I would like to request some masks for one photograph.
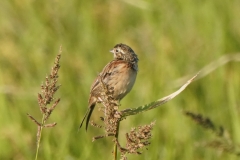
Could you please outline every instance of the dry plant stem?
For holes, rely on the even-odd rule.
[[[117,143],[113,143],[115,144],[114,147],[114,160],[117,160],[117,150],[118,144]],[[115,138],[118,142],[119,129],[120,125],[120,121],[118,121],[116,135],[115,133]]]
[[[41,136],[42,132],[42,129],[44,125],[45,121],[44,122],[45,116],[45,114],[43,114],[41,125],[37,127],[40,127],[40,130],[37,134],[37,148],[35,158],[35,160],[39,159],[38,158],[38,153],[40,145]]]
[[[115,136],[115,135],[111,133],[107,133],[109,134],[98,136],[96,136],[92,138],[92,142],[94,142],[96,140],[107,137],[114,136]]]
[[[55,59],[54,65],[51,70],[51,72],[50,74],[46,76],[45,81],[46,82],[41,85],[41,93],[38,93],[38,101],[40,112],[41,110],[42,118],[41,123],[40,123],[32,116],[28,114],[26,115],[38,126],[37,135],[37,145],[35,159],[36,160],[38,159],[38,155],[39,151],[41,138],[42,134],[42,131],[44,127],[53,127],[57,124],[56,122],[52,123],[46,124],[46,122],[49,118],[52,113],[60,101],[60,99],[59,97],[56,101],[54,96],[58,89],[59,89],[60,85],[57,85],[58,79],[58,72],[60,67],[59,62],[61,55],[61,45],[60,48],[59,53]],[[51,107],[50,105],[51,103]]]
[[[102,78],[100,74],[99,78],[102,85],[102,87],[104,90],[103,94],[102,92],[102,97],[99,98],[99,99],[105,108],[104,107],[104,112],[105,116],[103,122],[104,120],[105,126],[105,130],[107,134],[114,134],[114,137],[115,141],[118,141],[119,129],[120,122],[121,116],[119,112],[118,113],[119,102],[114,100],[112,97],[114,91],[105,84],[104,83]],[[113,153],[114,159],[115,160],[117,160],[117,151],[118,147],[117,143],[114,143]]]

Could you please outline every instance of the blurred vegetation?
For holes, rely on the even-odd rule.
[[[90,85],[106,63],[113,59],[109,50],[116,44],[120,42],[128,44],[139,56],[139,73],[134,88],[122,102],[121,108],[136,107],[158,99],[176,90],[173,84],[175,80],[189,74],[193,75],[206,65],[224,55],[236,53],[240,51],[240,1],[236,0],[223,1],[211,0],[192,0],[146,1],[128,0],[110,1],[98,0],[94,1],[72,0],[65,1],[55,0],[44,1],[30,0],[1,0],[0,7],[0,159],[15,159],[20,160],[33,159],[36,151],[36,134],[37,128],[27,116],[26,113],[30,113],[40,120],[41,116],[37,102],[37,94],[40,90],[40,86],[51,67],[58,52],[60,44],[63,48],[59,81],[62,86],[56,97],[61,97],[61,101],[49,121],[58,123],[56,127],[44,130],[38,158],[43,160],[62,159],[66,160],[85,159],[111,159],[112,144],[111,137],[91,143],[92,137],[101,134],[98,129],[91,127],[87,133],[83,130],[77,133],[78,126],[86,110]],[[162,107],[146,113],[131,117],[121,123],[122,134],[130,130],[132,126],[147,124],[156,119],[156,124],[153,130],[153,138],[148,150],[141,155],[131,155],[128,159],[159,159],[170,160],[174,159],[183,160],[212,160],[239,159],[235,155],[224,153],[198,144],[213,139],[212,135],[193,123],[182,114],[182,110],[188,110],[203,114],[226,128],[235,143],[240,145],[240,125],[239,112],[240,78],[238,62],[230,62],[204,77],[194,82],[182,93],[176,98]],[[99,118],[97,110],[92,114],[96,122]]]

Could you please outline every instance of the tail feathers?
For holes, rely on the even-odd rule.
[[[91,104],[93,105],[89,106],[87,112],[86,112],[82,121],[79,127],[79,129],[82,127],[83,123],[85,120],[86,118],[86,131],[87,131],[90,118],[94,109],[95,105],[96,104]]]
[[[91,106],[90,106],[88,115],[86,121],[86,128],[85,128],[87,132],[89,122],[90,120],[90,118],[94,109],[95,105],[95,104]]]
[[[88,108],[87,112],[85,114],[83,119],[82,120],[78,130],[82,127],[83,123],[84,122],[86,117],[89,113],[90,109]]]

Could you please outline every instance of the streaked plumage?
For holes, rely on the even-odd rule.
[[[120,101],[127,93],[129,93],[133,86],[137,75],[138,67],[137,62],[138,64],[138,60],[137,56],[132,49],[128,46],[124,44],[117,44],[111,51],[114,55],[114,59],[105,66],[100,74],[105,85],[108,85],[109,88],[113,88],[113,96],[114,100]],[[98,97],[100,97],[102,92],[104,92],[104,90],[101,83],[97,77],[91,87],[89,101],[88,109],[80,125],[80,129],[81,128],[84,121],[87,116],[86,123],[86,129],[87,131],[89,121],[92,113],[97,102],[99,102]]]

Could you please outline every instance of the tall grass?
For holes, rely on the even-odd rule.
[[[139,73],[134,87],[122,102],[121,108],[137,107],[162,97],[175,90],[174,80],[196,72],[206,65],[224,55],[239,52],[240,48],[240,23],[239,18],[240,2],[235,0],[223,1],[193,1],[189,0],[151,1],[79,1],[75,0],[65,1],[33,1],[29,0],[17,1],[1,0],[0,5],[0,134],[0,159],[34,159],[36,141],[35,136],[36,126],[26,117],[26,113],[30,113],[37,119],[41,119],[38,112],[36,97],[43,77],[45,77],[61,43],[63,48],[59,81],[64,84],[58,94],[62,102],[50,117],[59,124],[52,129],[43,131],[44,136],[41,142],[42,148],[39,152],[39,159],[111,159],[112,155],[104,153],[112,150],[112,143],[105,139],[92,143],[91,139],[98,130],[90,126],[88,133],[83,132],[77,133],[79,123],[86,110],[90,85],[105,64],[112,59],[112,55],[108,52],[115,44],[120,42],[125,43],[132,47],[139,57]],[[122,134],[133,126],[149,123],[156,120],[151,145],[138,159],[163,159],[167,160],[180,159],[212,160],[239,159],[235,155],[219,152],[213,149],[201,146],[201,142],[207,141],[212,138],[212,135],[193,123],[181,113],[183,109],[203,114],[227,129],[234,142],[240,143],[239,118],[239,104],[240,86],[239,62],[230,62],[190,85],[180,96],[164,106],[144,116],[140,115],[130,118],[121,124]],[[98,119],[97,110],[92,117],[97,121]],[[135,154],[128,159],[137,159]]]

